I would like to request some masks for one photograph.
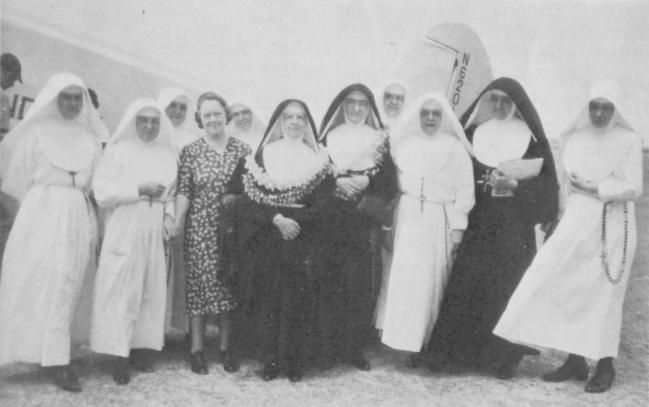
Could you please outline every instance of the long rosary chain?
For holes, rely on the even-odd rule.
[[[608,203],[604,204],[602,212],[602,219],[601,223],[602,225],[601,240],[602,244],[601,261],[602,267],[609,281],[613,284],[618,284],[622,279],[627,260],[628,242],[628,237],[629,233],[628,228],[628,202],[623,202],[624,213],[624,228],[623,247],[623,251],[620,271],[617,278],[612,278],[610,270],[610,266],[608,262],[607,241],[607,211]]]

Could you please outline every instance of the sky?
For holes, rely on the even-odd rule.
[[[26,22],[143,70],[160,74],[196,92],[212,90],[224,95],[231,101],[246,101],[260,111],[262,117],[268,118],[279,101],[290,96],[305,99],[318,121],[338,91],[348,84],[359,81],[374,87],[388,78],[405,76],[413,48],[435,24],[460,21],[473,29],[482,41],[489,57],[494,77],[509,76],[520,81],[536,106],[549,136],[556,137],[585,105],[590,84],[605,79],[617,80],[623,90],[623,114],[643,136],[649,135],[649,1],[600,1],[346,0],[282,0],[264,1],[242,0],[122,0],[100,1],[78,0],[2,0],[3,37],[8,38],[6,22]],[[12,48],[19,39],[2,40],[3,50]],[[120,74],[113,69],[107,75]]]

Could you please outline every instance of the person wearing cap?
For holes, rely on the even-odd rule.
[[[5,250],[0,285],[0,365],[16,361],[36,363],[48,368],[56,384],[64,390],[74,392],[82,390],[77,375],[70,367],[70,349],[73,336],[73,320],[91,308],[84,301],[86,294],[84,281],[94,274],[97,233],[95,212],[89,196],[91,178],[100,152],[100,146],[107,136],[106,128],[95,109],[91,105],[87,90],[81,79],[73,74],[64,73],[53,76],[40,92],[24,120],[12,130],[2,143],[2,157],[10,157],[6,166],[2,161],[2,191],[20,204]]]
[[[100,206],[111,210],[102,247],[94,288],[91,346],[93,351],[114,356],[113,380],[122,386],[130,381],[129,360],[134,368],[147,373],[153,370],[150,350],[161,350],[164,340],[167,269],[165,258],[165,240],[174,237],[174,194],[178,160],[171,123],[153,99],[138,99],[130,105],[115,133],[111,138],[97,168],[93,181],[94,196]]]
[[[568,360],[558,369],[543,376],[545,381],[558,382],[574,379],[581,381],[587,380],[589,371],[585,358],[598,360],[596,370],[585,388],[586,392],[606,392],[611,386],[616,375],[612,359],[618,355],[624,299],[637,241],[634,203],[643,192],[642,142],[622,114],[617,87],[614,83],[606,82],[593,87],[586,106],[561,136],[560,162],[565,198],[563,214],[553,234],[542,247],[514,293],[506,309],[495,328],[494,333],[510,341],[569,352]]]
[[[0,97],[0,140],[2,140],[2,136],[10,130],[10,122],[11,116],[10,111],[10,102],[7,96],[4,94],[6,90],[14,86],[15,82],[18,81],[22,83],[21,70],[21,65],[19,60],[14,54],[8,53],[3,53],[0,57],[0,87],[2,95]]]
[[[6,90],[14,85],[16,81],[22,82],[21,68],[21,64],[18,58],[14,54],[10,53],[3,53],[0,57],[0,87],[2,90]]]

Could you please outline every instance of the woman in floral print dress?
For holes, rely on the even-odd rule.
[[[224,369],[229,372],[237,371],[238,365],[228,350],[231,328],[230,313],[237,305],[234,297],[225,283],[222,273],[223,267],[220,239],[224,207],[234,194],[241,194],[243,190],[240,174],[243,170],[244,158],[252,152],[245,143],[227,136],[225,128],[230,114],[226,103],[219,95],[209,92],[199,96],[196,117],[200,127],[204,129],[203,137],[185,147],[182,152],[179,171],[176,220],[178,226],[185,224],[184,254],[186,275],[186,300],[187,312],[190,318],[191,338],[190,361],[192,372],[199,374],[207,374],[207,367],[203,353],[203,341],[205,330],[205,319],[208,314],[219,315],[220,345]]]

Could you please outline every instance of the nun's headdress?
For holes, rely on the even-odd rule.
[[[458,138],[469,154],[473,156],[473,151],[471,145],[467,139],[463,129],[448,101],[444,95],[432,92],[423,95],[410,105],[409,109],[403,115],[402,125],[395,130],[391,140],[393,151],[396,146],[406,138],[413,135],[426,135],[421,127],[420,116],[420,111],[424,103],[430,100],[434,101],[441,107],[442,113],[442,120],[440,125],[439,132],[453,135]]]
[[[7,134],[0,145],[0,179],[4,176],[11,154],[19,140],[34,127],[50,121],[57,121],[78,124],[93,138],[92,142],[98,145],[108,139],[108,131],[98,112],[93,106],[86,86],[78,76],[70,73],[60,73],[52,76],[41,90],[22,121]],[[83,105],[79,114],[76,118],[68,121],[62,118],[58,108],[57,99],[60,92],[72,85],[79,86],[82,90]],[[47,140],[55,143],[55,140]]]
[[[327,144],[327,134],[338,126],[346,122],[344,110],[344,103],[348,96],[353,92],[358,91],[364,94],[367,98],[370,105],[370,109],[364,123],[377,130],[384,128],[374,97],[370,89],[366,86],[360,83],[356,83],[348,86],[341,91],[333,100],[326,113],[321,124],[319,141],[325,145]]]
[[[260,144],[255,154],[255,161],[260,167],[264,168],[263,161],[263,150],[266,145],[272,142],[280,139],[284,137],[281,125],[282,114],[284,110],[289,104],[294,103],[300,105],[304,111],[308,122],[303,140],[307,145],[317,152],[319,148],[317,140],[317,132],[314,120],[305,102],[295,99],[288,99],[281,102],[274,111],[272,115]]]
[[[495,80],[488,85],[462,116],[460,121],[466,131],[473,126],[478,126],[487,121],[493,117],[492,107],[488,100],[493,90],[498,90],[507,94],[512,100],[516,109],[516,115],[520,117],[528,126],[533,136],[533,141],[548,144],[541,121],[535,108],[522,86],[514,79],[504,77]]]
[[[135,123],[138,113],[144,109],[150,108],[155,110],[159,113],[160,123],[159,133],[155,139],[150,141],[151,143],[162,144],[169,148],[177,158],[177,153],[174,141],[174,129],[172,123],[167,117],[162,106],[155,100],[148,98],[141,98],[130,104],[120,122],[117,129],[108,142],[108,146],[128,140],[136,140],[139,138]]]
[[[589,110],[589,102],[598,98],[602,98],[612,103],[615,107],[615,111],[606,129],[611,129],[617,125],[633,132],[634,130],[622,114],[620,107],[621,103],[620,90],[616,82],[609,81],[598,83],[591,87],[590,91],[589,98],[585,103],[586,105],[575,119],[571,123],[565,131],[560,134],[562,138],[575,131],[591,126]]]

